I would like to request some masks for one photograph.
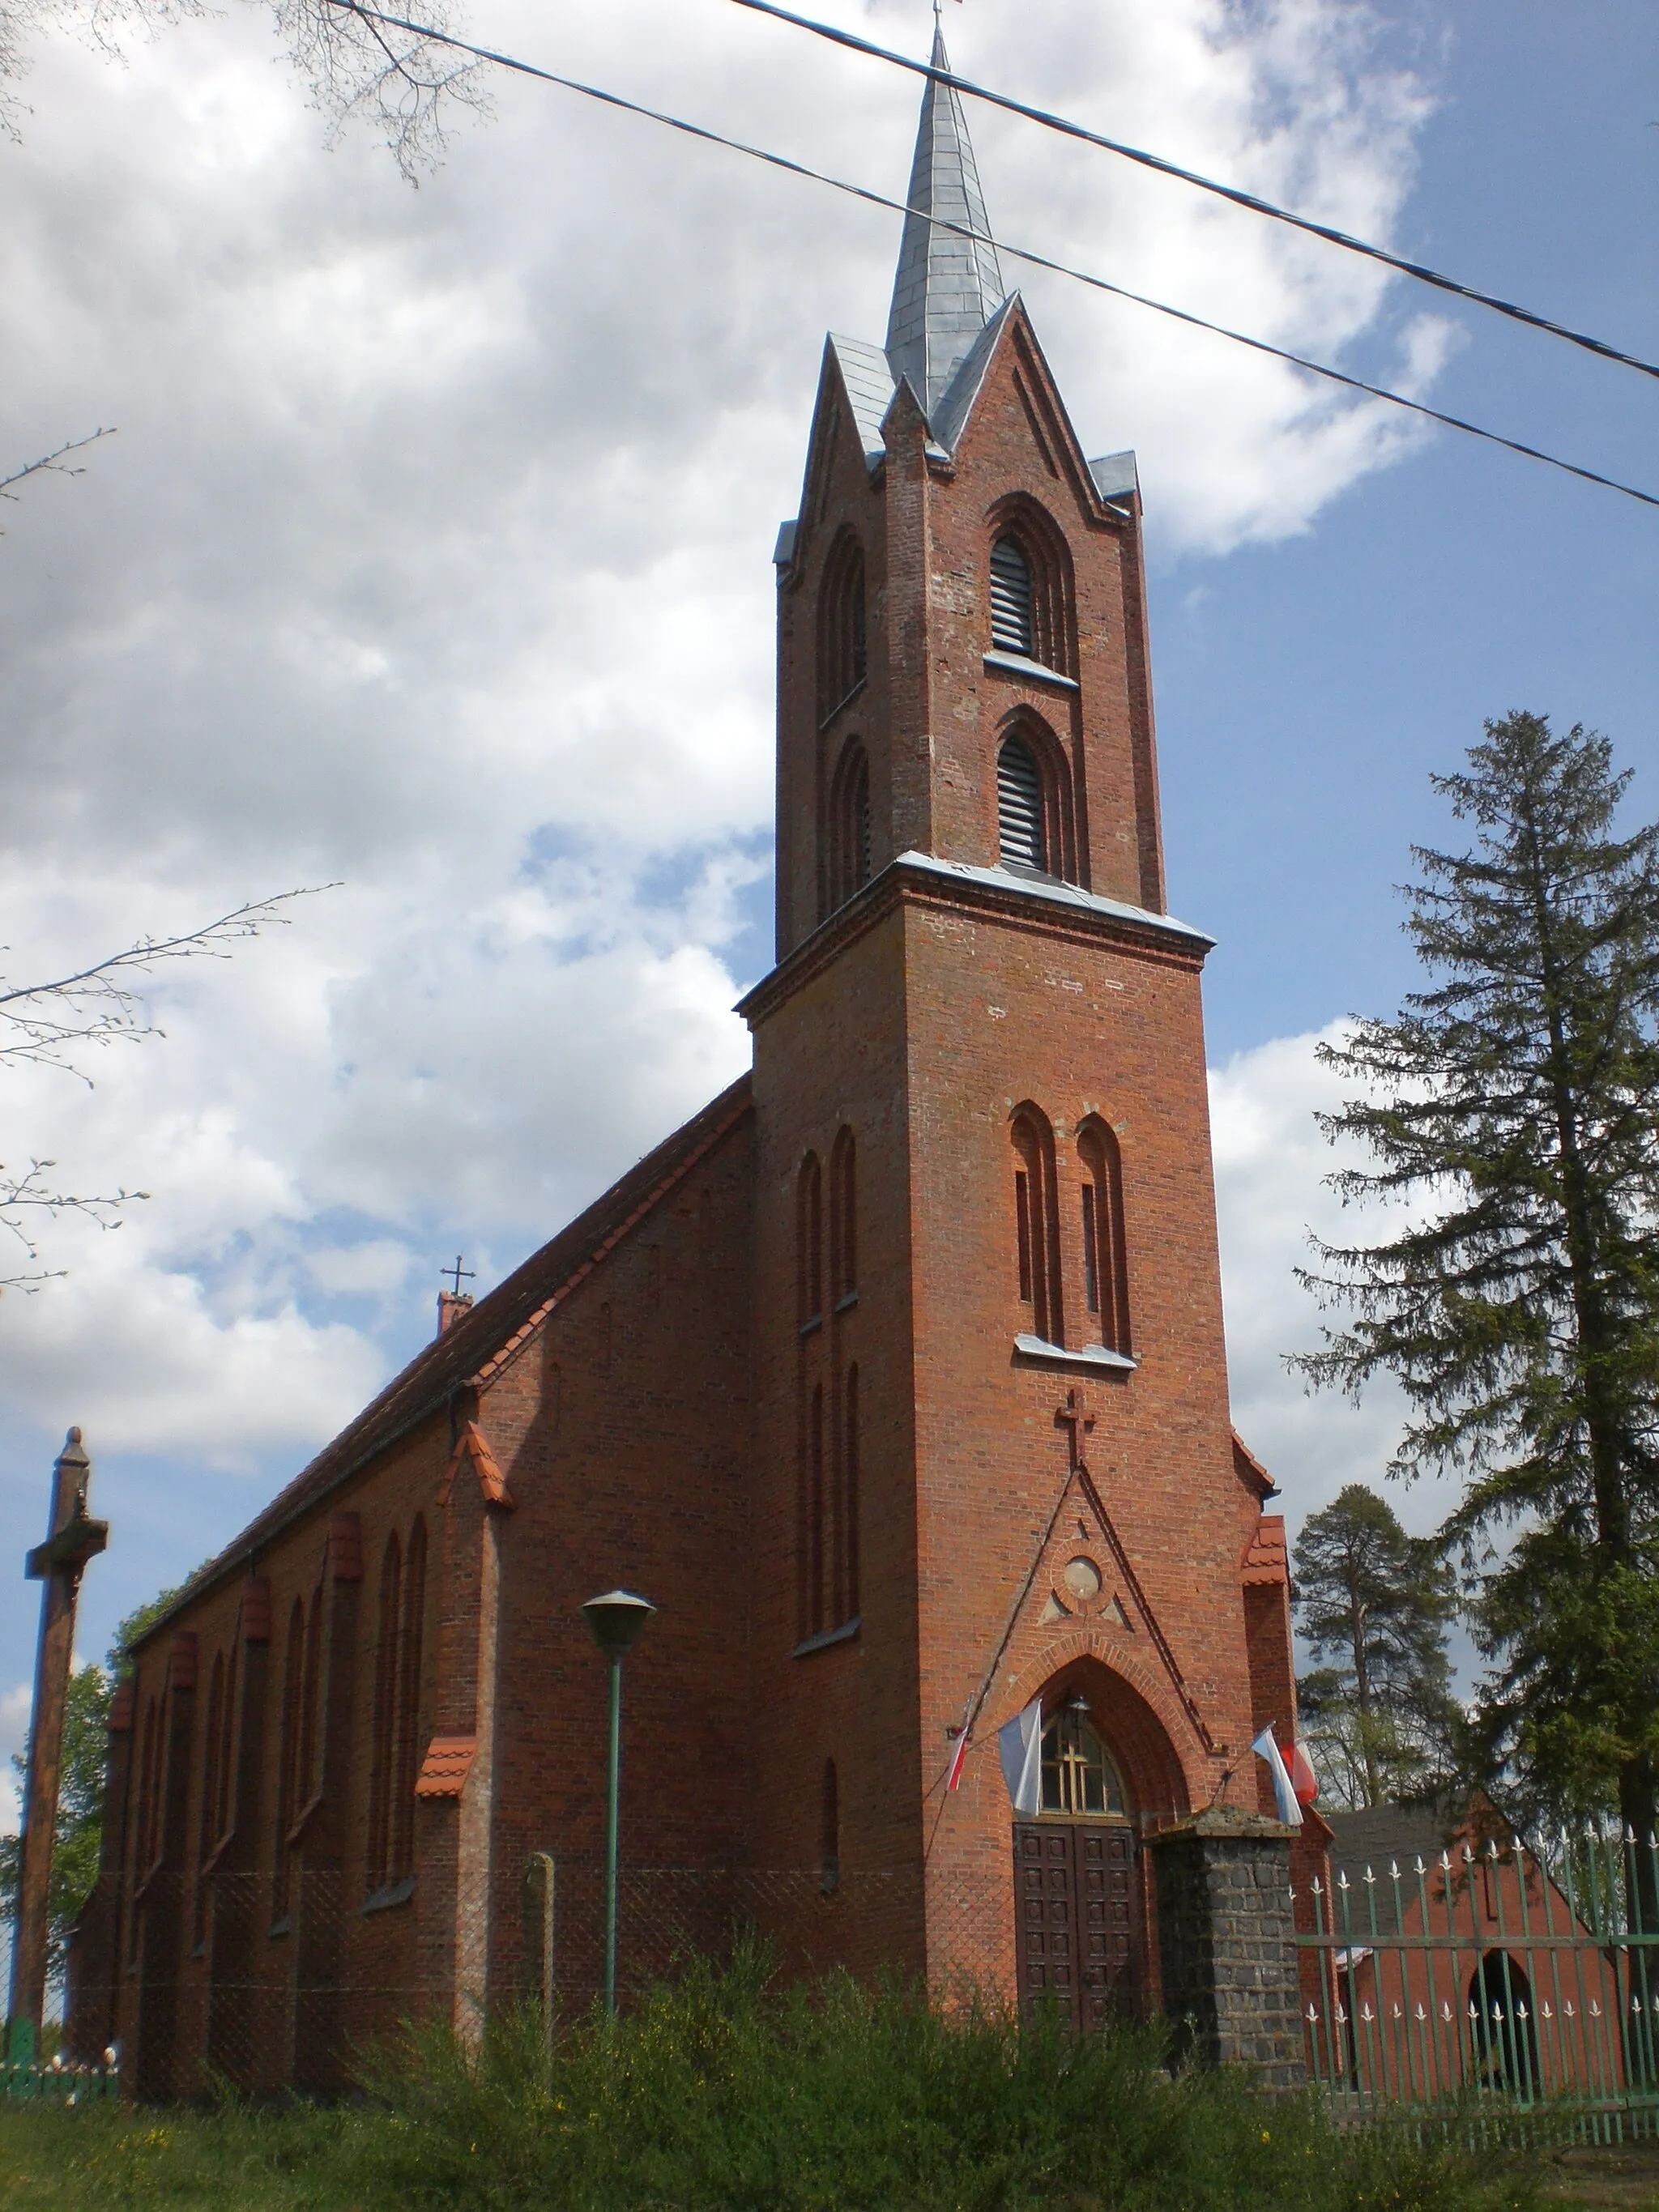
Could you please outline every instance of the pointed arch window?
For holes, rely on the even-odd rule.
[[[290,1613],[284,1657],[276,1832],[274,1853],[273,1923],[283,1923],[288,1917],[292,1858],[290,1835],[301,1797],[301,1723],[307,1635],[304,1601],[296,1596]]]
[[[227,1831],[233,1729],[235,1662],[234,1645],[228,1668],[223,1651],[216,1653],[211,1668],[204,1743],[204,1765],[198,1819],[194,1941],[199,1946],[206,1938],[209,1903],[208,1875]]]
[[[1043,1723],[1041,1765],[1042,1813],[1070,1816],[1109,1815],[1127,1818],[1128,1808],[1121,1775],[1091,1720],[1085,1699],[1079,1695],[1073,1697]]]
[[[1085,1303],[1090,1316],[1097,1316],[1100,1344],[1127,1358],[1133,1357],[1121,1150],[1115,1133],[1105,1121],[1091,1115],[1079,1133],[1078,1150],[1084,1173],[1081,1194]]]
[[[397,1660],[396,1712],[392,1734],[392,1786],[386,1879],[393,1884],[413,1878],[415,1792],[422,1749],[419,1710],[422,1685],[428,1534],[423,1516],[417,1516],[411,1528],[403,1572]]]
[[[1010,1130],[1013,1152],[1018,1280],[1019,1298],[1030,1310],[1031,1333],[1049,1345],[1064,1346],[1053,1132],[1046,1115],[1029,1103],[1017,1110]]]
[[[853,1131],[844,1125],[836,1136],[830,1159],[830,1290],[833,1304],[838,1309],[856,1297],[858,1283],[856,1178],[856,1146]]]
[[[806,1632],[809,1636],[821,1634],[826,1626],[826,1512],[824,1407],[823,1387],[819,1384],[812,1391],[809,1413],[807,1566],[808,1609]]]
[[[1006,532],[997,538],[992,547],[989,561],[991,634],[993,648],[1029,658],[1036,658],[1035,615],[1032,566],[1020,539]]]
[[[992,652],[1035,662],[1049,672],[1073,679],[1077,678],[1074,567],[1064,531],[1044,507],[1024,494],[1016,494],[999,502],[989,518],[991,541],[988,561],[989,643]]]
[[[817,694],[819,725],[828,720],[865,681],[867,671],[867,624],[865,561],[861,545],[849,529],[836,539],[827,561],[820,592],[817,627]]]
[[[817,1154],[808,1153],[797,1176],[797,1305],[799,1326],[804,1332],[816,1326],[822,1318],[822,1261],[823,1255],[822,1174]]]
[[[1004,740],[998,752],[997,775],[999,845],[1002,864],[1048,873],[1051,868],[1043,776],[1036,753],[1025,737],[1017,730]]]
[[[840,1458],[836,1505],[836,1625],[854,1621],[860,1613],[860,1373],[856,1362],[848,1365],[843,1382],[840,1436]]]
[[[854,738],[848,743],[838,763],[830,795],[826,858],[826,913],[835,911],[870,880],[872,873],[872,823],[870,772],[867,751],[860,739]]]
[[[385,1884],[390,1853],[392,1802],[397,1762],[395,1744],[402,1571],[401,1548],[395,1531],[387,1539],[381,1565],[376,1626],[375,1669],[372,1731],[369,1822],[366,1875],[371,1893]]]

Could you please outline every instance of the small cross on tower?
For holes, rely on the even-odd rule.
[[[1068,1430],[1068,1450],[1071,1467],[1074,1470],[1085,1465],[1086,1440],[1095,1424],[1096,1417],[1081,1389],[1073,1387],[1067,1390],[1065,1402],[1055,1411],[1055,1424]]]
[[[463,1279],[475,1279],[476,1271],[467,1270],[463,1266],[461,1255],[458,1255],[453,1265],[440,1270],[443,1275],[454,1277],[452,1294],[457,1297],[460,1296],[460,1285]]]

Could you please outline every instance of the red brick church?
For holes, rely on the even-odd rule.
[[[797,516],[777,539],[777,964],[744,999],[754,1066],[484,1297],[442,1297],[436,1339],[204,1570],[143,1644],[113,1721],[104,1877],[73,1947],[75,2033],[88,2050],[118,2039],[139,2094],[187,2094],[209,2064],[252,2089],[341,2085],[361,2045],[414,2011],[471,2022],[528,1989],[578,2006],[593,1991],[605,1790],[605,1672],[578,1607],[620,1583],[659,1609],[626,1668],[622,1828],[623,1981],[740,1911],[775,1936],[786,1966],[837,1962],[1058,1991],[1083,2022],[1156,2004],[1177,1968],[1156,1868],[1158,1838],[1210,1808],[1272,1811],[1254,1735],[1294,1729],[1283,1522],[1261,1513],[1273,1486],[1230,1427],[1200,997],[1207,939],[1165,909],[1139,495],[1133,454],[1087,459],[1018,295],[1006,293],[957,94],[928,83],[885,344],[828,339]],[[998,1754],[998,1728],[1042,1699],[1042,1810],[1016,1816]]]

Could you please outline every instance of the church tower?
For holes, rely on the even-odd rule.
[[[885,1905],[848,1917],[850,1962],[896,1954],[934,1981],[957,1969],[1063,1991],[1086,2018],[1156,1996],[1148,1839],[1162,1825],[1219,1799],[1257,1809],[1251,1735],[1294,1721],[1282,1563],[1251,1580],[1267,1481],[1231,1433],[1199,988],[1208,939],[1165,911],[1139,497],[1133,454],[1087,459],[1018,294],[1006,292],[957,94],[928,81],[884,347],[832,335],[823,354],[799,514],[778,539],[777,967],[749,996],[757,1131],[754,1650],[757,1863],[793,1865],[817,1850],[830,1886],[886,1869]],[[1041,1700],[1042,1809],[1012,1812],[997,1729]]]

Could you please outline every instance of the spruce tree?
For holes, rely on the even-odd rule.
[[[1462,1498],[1442,1534],[1464,1560],[1479,1644],[1492,1663],[1481,1708],[1493,1768],[1527,1806],[1571,1814],[1614,1809],[1641,1838],[1654,1830],[1659,1758],[1659,828],[1618,835],[1614,820],[1627,785],[1604,738],[1577,726],[1558,737],[1545,717],[1518,712],[1489,724],[1464,773],[1432,780],[1474,841],[1457,854],[1419,848],[1407,927],[1431,979],[1393,1020],[1362,1020],[1322,1058],[1357,1088],[1338,1112],[1321,1117],[1328,1137],[1362,1143],[1370,1158],[1332,1178],[1345,1200],[1404,1200],[1406,1224],[1377,1243],[1317,1247],[1322,1267],[1303,1279],[1348,1322],[1299,1364],[1314,1381],[1357,1393],[1381,1373],[1398,1378],[1410,1413],[1391,1473],[1455,1469]]]
[[[1457,1608],[1454,1578],[1433,1541],[1409,1537],[1388,1501],[1363,1484],[1350,1484],[1325,1508],[1308,1517],[1295,1548],[1292,1595],[1298,1631],[1319,1665],[1297,1681],[1299,1715],[1325,1796],[1353,1808],[1378,1805],[1430,1790],[1443,1778],[1454,1717],[1445,1626]]]

